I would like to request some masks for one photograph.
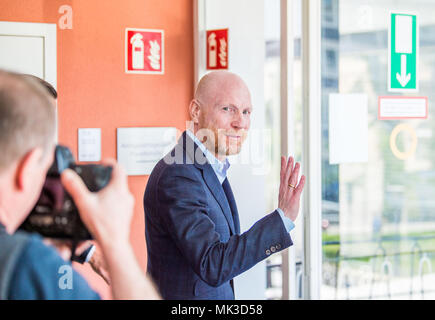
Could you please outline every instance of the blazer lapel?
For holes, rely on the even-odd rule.
[[[205,181],[211,192],[219,204],[230,227],[232,233],[235,234],[235,227],[229,203],[221,185],[212,167],[208,164],[203,166],[203,176]]]
[[[203,177],[206,184],[221,208],[227,221],[229,226],[232,233],[235,234],[235,227],[231,209],[229,205],[229,201],[226,196],[222,187],[211,165],[207,162],[205,157],[201,150],[197,150],[198,147],[190,137],[184,132],[180,140],[182,141],[185,151],[187,155],[198,169],[202,170]]]
[[[222,185],[224,191],[227,197],[231,210],[235,227],[236,233],[240,235],[240,225],[238,212],[236,203],[229,181],[227,177]]]

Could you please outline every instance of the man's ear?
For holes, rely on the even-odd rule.
[[[196,99],[193,99],[190,104],[189,109],[190,116],[192,121],[196,124],[199,122],[199,117],[201,109],[200,105]]]
[[[41,168],[42,164],[43,152],[42,148],[38,147],[33,149],[25,154],[19,161],[16,169],[15,178],[15,182],[16,186],[19,190],[23,190],[30,184],[34,183],[34,179],[37,175],[41,174]]]

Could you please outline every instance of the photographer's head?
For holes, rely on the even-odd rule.
[[[8,232],[13,232],[21,223],[32,208],[37,200],[44,182],[46,174],[53,160],[53,156],[55,132],[55,107],[53,103],[53,99],[40,82],[30,77],[0,70],[0,149],[3,153],[0,157],[0,222],[6,226]]]
[[[46,90],[49,95],[51,101],[55,104],[55,102],[57,99],[58,95],[56,89],[48,82],[40,78],[30,74],[23,74],[23,76],[31,81],[33,81],[32,80],[41,84]]]

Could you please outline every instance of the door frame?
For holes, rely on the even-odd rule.
[[[44,58],[43,79],[48,82],[57,90],[57,24],[21,22],[12,22],[0,21],[0,36],[17,36],[38,37],[43,38],[44,52]],[[56,144],[58,139],[58,128],[57,105],[56,106]]]
[[[321,205],[322,199],[321,189],[322,185],[321,160],[322,155],[321,150],[322,143],[321,128],[321,8],[322,0],[302,1],[302,72],[303,94],[303,122],[304,144],[302,158],[302,166],[307,177],[307,181],[304,192],[303,210],[304,222],[304,250],[303,295],[304,299],[316,300],[320,299],[320,290],[322,282],[322,231],[321,227],[322,211]]]

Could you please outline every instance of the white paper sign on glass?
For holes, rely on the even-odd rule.
[[[78,161],[83,162],[96,162],[101,161],[101,128],[78,128]]]
[[[117,160],[126,170],[128,175],[149,175],[156,164],[162,158],[174,147],[177,141],[176,140],[177,129],[172,127],[136,127],[132,128],[117,128]]]
[[[366,94],[329,94],[329,160],[330,164],[368,162],[368,99]]]

